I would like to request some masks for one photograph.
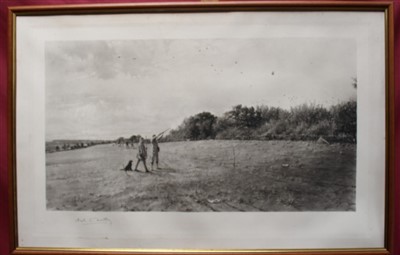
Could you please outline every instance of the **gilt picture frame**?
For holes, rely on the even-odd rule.
[[[393,7],[391,2],[236,2],[25,6],[9,8],[10,46],[9,74],[10,126],[10,191],[13,252],[17,254],[228,253],[325,254],[391,254],[394,243],[394,118]]]

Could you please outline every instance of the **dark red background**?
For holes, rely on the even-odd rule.
[[[7,138],[9,131],[7,127],[8,110],[7,109],[7,78],[7,56],[8,52],[7,39],[8,32],[7,17],[7,10],[8,6],[30,5],[65,4],[92,3],[110,3],[117,2],[119,3],[136,2],[140,1],[124,0],[13,0],[0,0],[0,255],[4,255],[9,254],[10,246],[9,230],[10,228],[8,220],[9,218],[9,211],[8,204],[9,200],[8,193],[9,188],[8,173],[8,162],[9,152],[7,146]],[[400,79],[400,0],[394,0],[395,22],[395,116],[395,127],[396,133],[395,138],[397,159],[396,160],[395,174],[396,190],[395,195],[396,199],[395,208],[395,234],[394,255],[400,255],[400,162],[400,155],[397,153],[400,148]],[[143,0],[139,2],[167,2],[164,0]]]

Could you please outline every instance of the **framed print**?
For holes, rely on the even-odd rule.
[[[391,2],[246,2],[33,6],[9,7],[10,41],[10,91],[10,174],[13,186],[10,192],[13,254],[229,253],[346,254],[391,254],[393,245],[394,156],[393,8]]]

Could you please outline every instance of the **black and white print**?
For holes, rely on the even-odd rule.
[[[343,38],[289,38],[222,39],[174,39],[50,41],[45,44],[45,72],[46,198],[48,210],[79,211],[173,211],[177,212],[332,211],[354,211],[356,207],[357,88],[357,52],[355,40]]]

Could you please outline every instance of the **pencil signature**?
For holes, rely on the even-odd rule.
[[[101,224],[103,224],[112,225],[112,221],[107,217],[103,217],[99,218],[97,217],[93,217],[83,218],[79,217],[75,219],[75,222],[84,225]]]

